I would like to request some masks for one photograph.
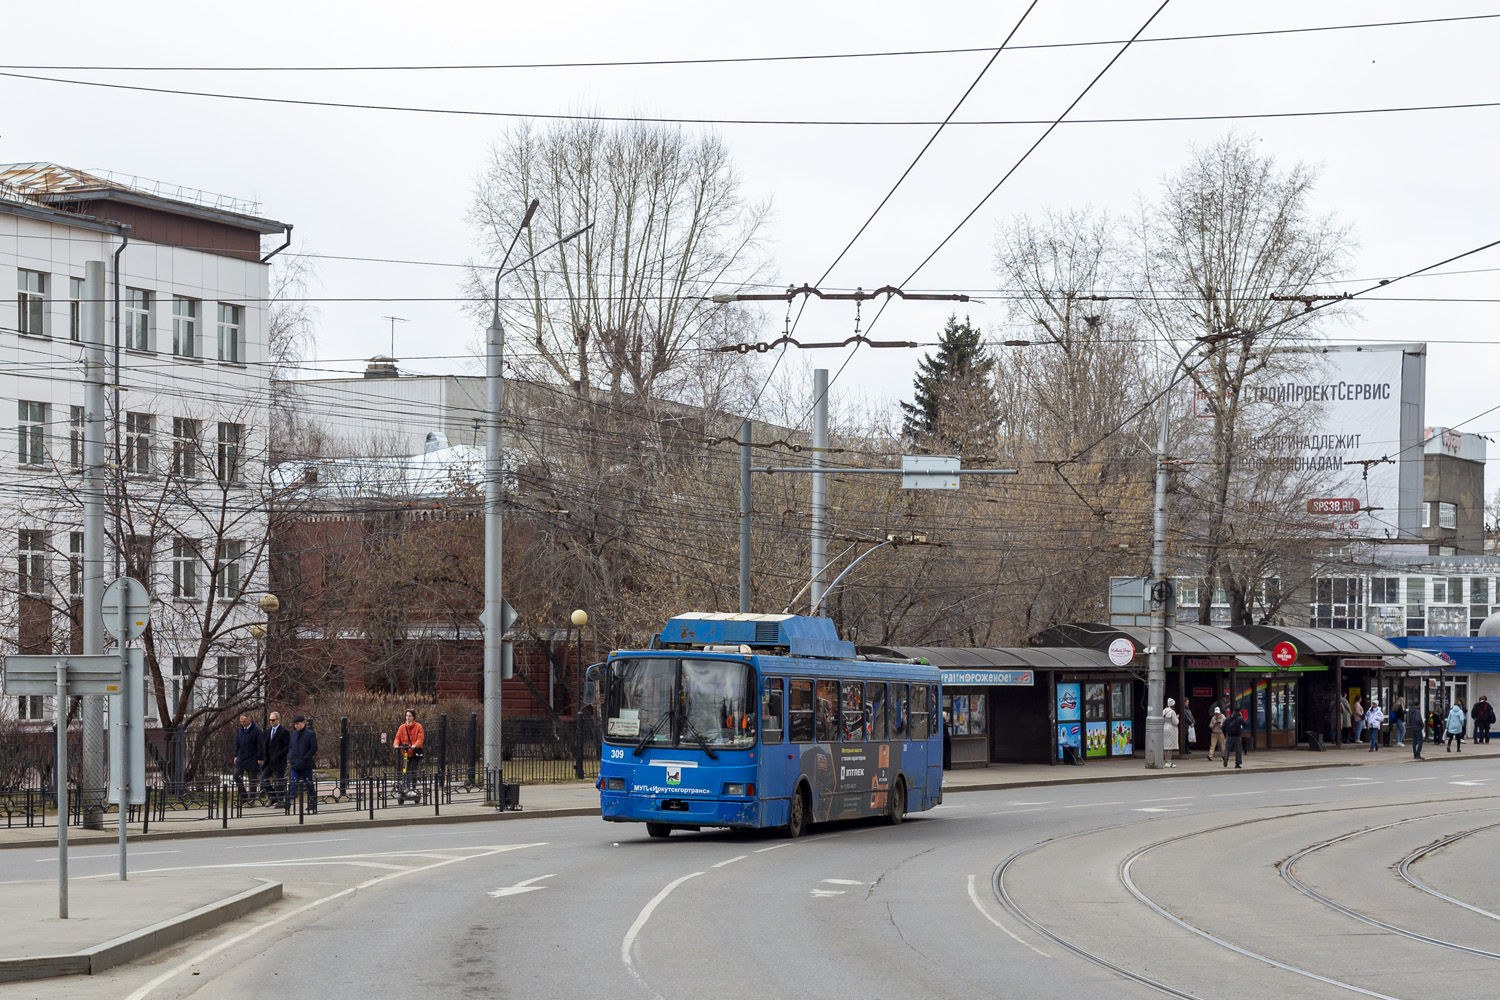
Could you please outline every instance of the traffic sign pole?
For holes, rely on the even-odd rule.
[[[67,853],[68,835],[67,761],[68,668],[66,660],[60,657],[56,664],[56,699],[55,717],[57,721],[56,780],[59,864],[59,919],[68,919],[68,857]]]

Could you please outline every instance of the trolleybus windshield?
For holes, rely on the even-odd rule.
[[[689,658],[631,657],[614,660],[610,665],[607,693],[605,739],[609,743],[634,745],[638,749],[675,747],[700,748],[712,753],[718,749],[745,749],[755,744],[757,717],[751,666],[739,661]]]

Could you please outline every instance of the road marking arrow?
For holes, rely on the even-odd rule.
[[[513,886],[500,888],[489,892],[489,896],[497,898],[545,889],[547,887],[531,884],[547,878],[555,877],[556,873],[540,876],[522,881]]]

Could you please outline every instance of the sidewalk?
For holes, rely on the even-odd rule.
[[[109,879],[69,879],[69,919],[58,918],[58,886],[55,878],[6,885],[6,905],[0,909],[0,983],[98,973],[152,953],[275,902],[283,896],[281,883],[245,875],[141,876],[126,882]]]
[[[246,876],[161,875],[136,877],[124,883],[111,879],[79,879],[70,881],[70,920],[58,920],[56,878],[7,885],[6,906],[0,909],[0,982],[92,973],[127,962],[280,899],[281,884]],[[260,807],[249,807],[225,829],[221,818],[209,819],[205,810],[172,813],[143,836],[135,823],[130,827],[131,844],[177,838],[305,832],[418,824],[464,823],[598,815],[598,793],[591,782],[523,786],[520,811],[500,812],[483,804],[480,792],[457,797],[435,817],[432,806],[413,805],[376,809],[373,821],[347,804],[322,803],[317,814],[299,818]],[[1168,781],[1190,775],[1214,775],[1231,782],[1240,774],[1199,753],[1169,769],[1147,770],[1140,758],[1094,759],[1082,765],[1002,764],[947,772],[943,781],[946,793],[1120,781]],[[1245,756],[1245,771],[1279,772],[1393,763],[1421,768],[1409,748],[1383,748],[1375,754],[1362,745],[1318,753],[1301,750],[1259,750]],[[0,830],[0,847],[54,848],[57,830],[53,827]],[[1500,755],[1500,744],[1466,747],[1461,758],[1429,743],[1424,756],[1478,762],[1489,768]],[[69,848],[117,844],[116,827],[100,831],[69,829]],[[141,914],[166,918],[147,927]]]

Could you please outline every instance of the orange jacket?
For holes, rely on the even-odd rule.
[[[418,721],[410,723],[403,723],[397,730],[394,741],[396,747],[407,746],[418,749],[422,748],[424,743],[424,729]]]

